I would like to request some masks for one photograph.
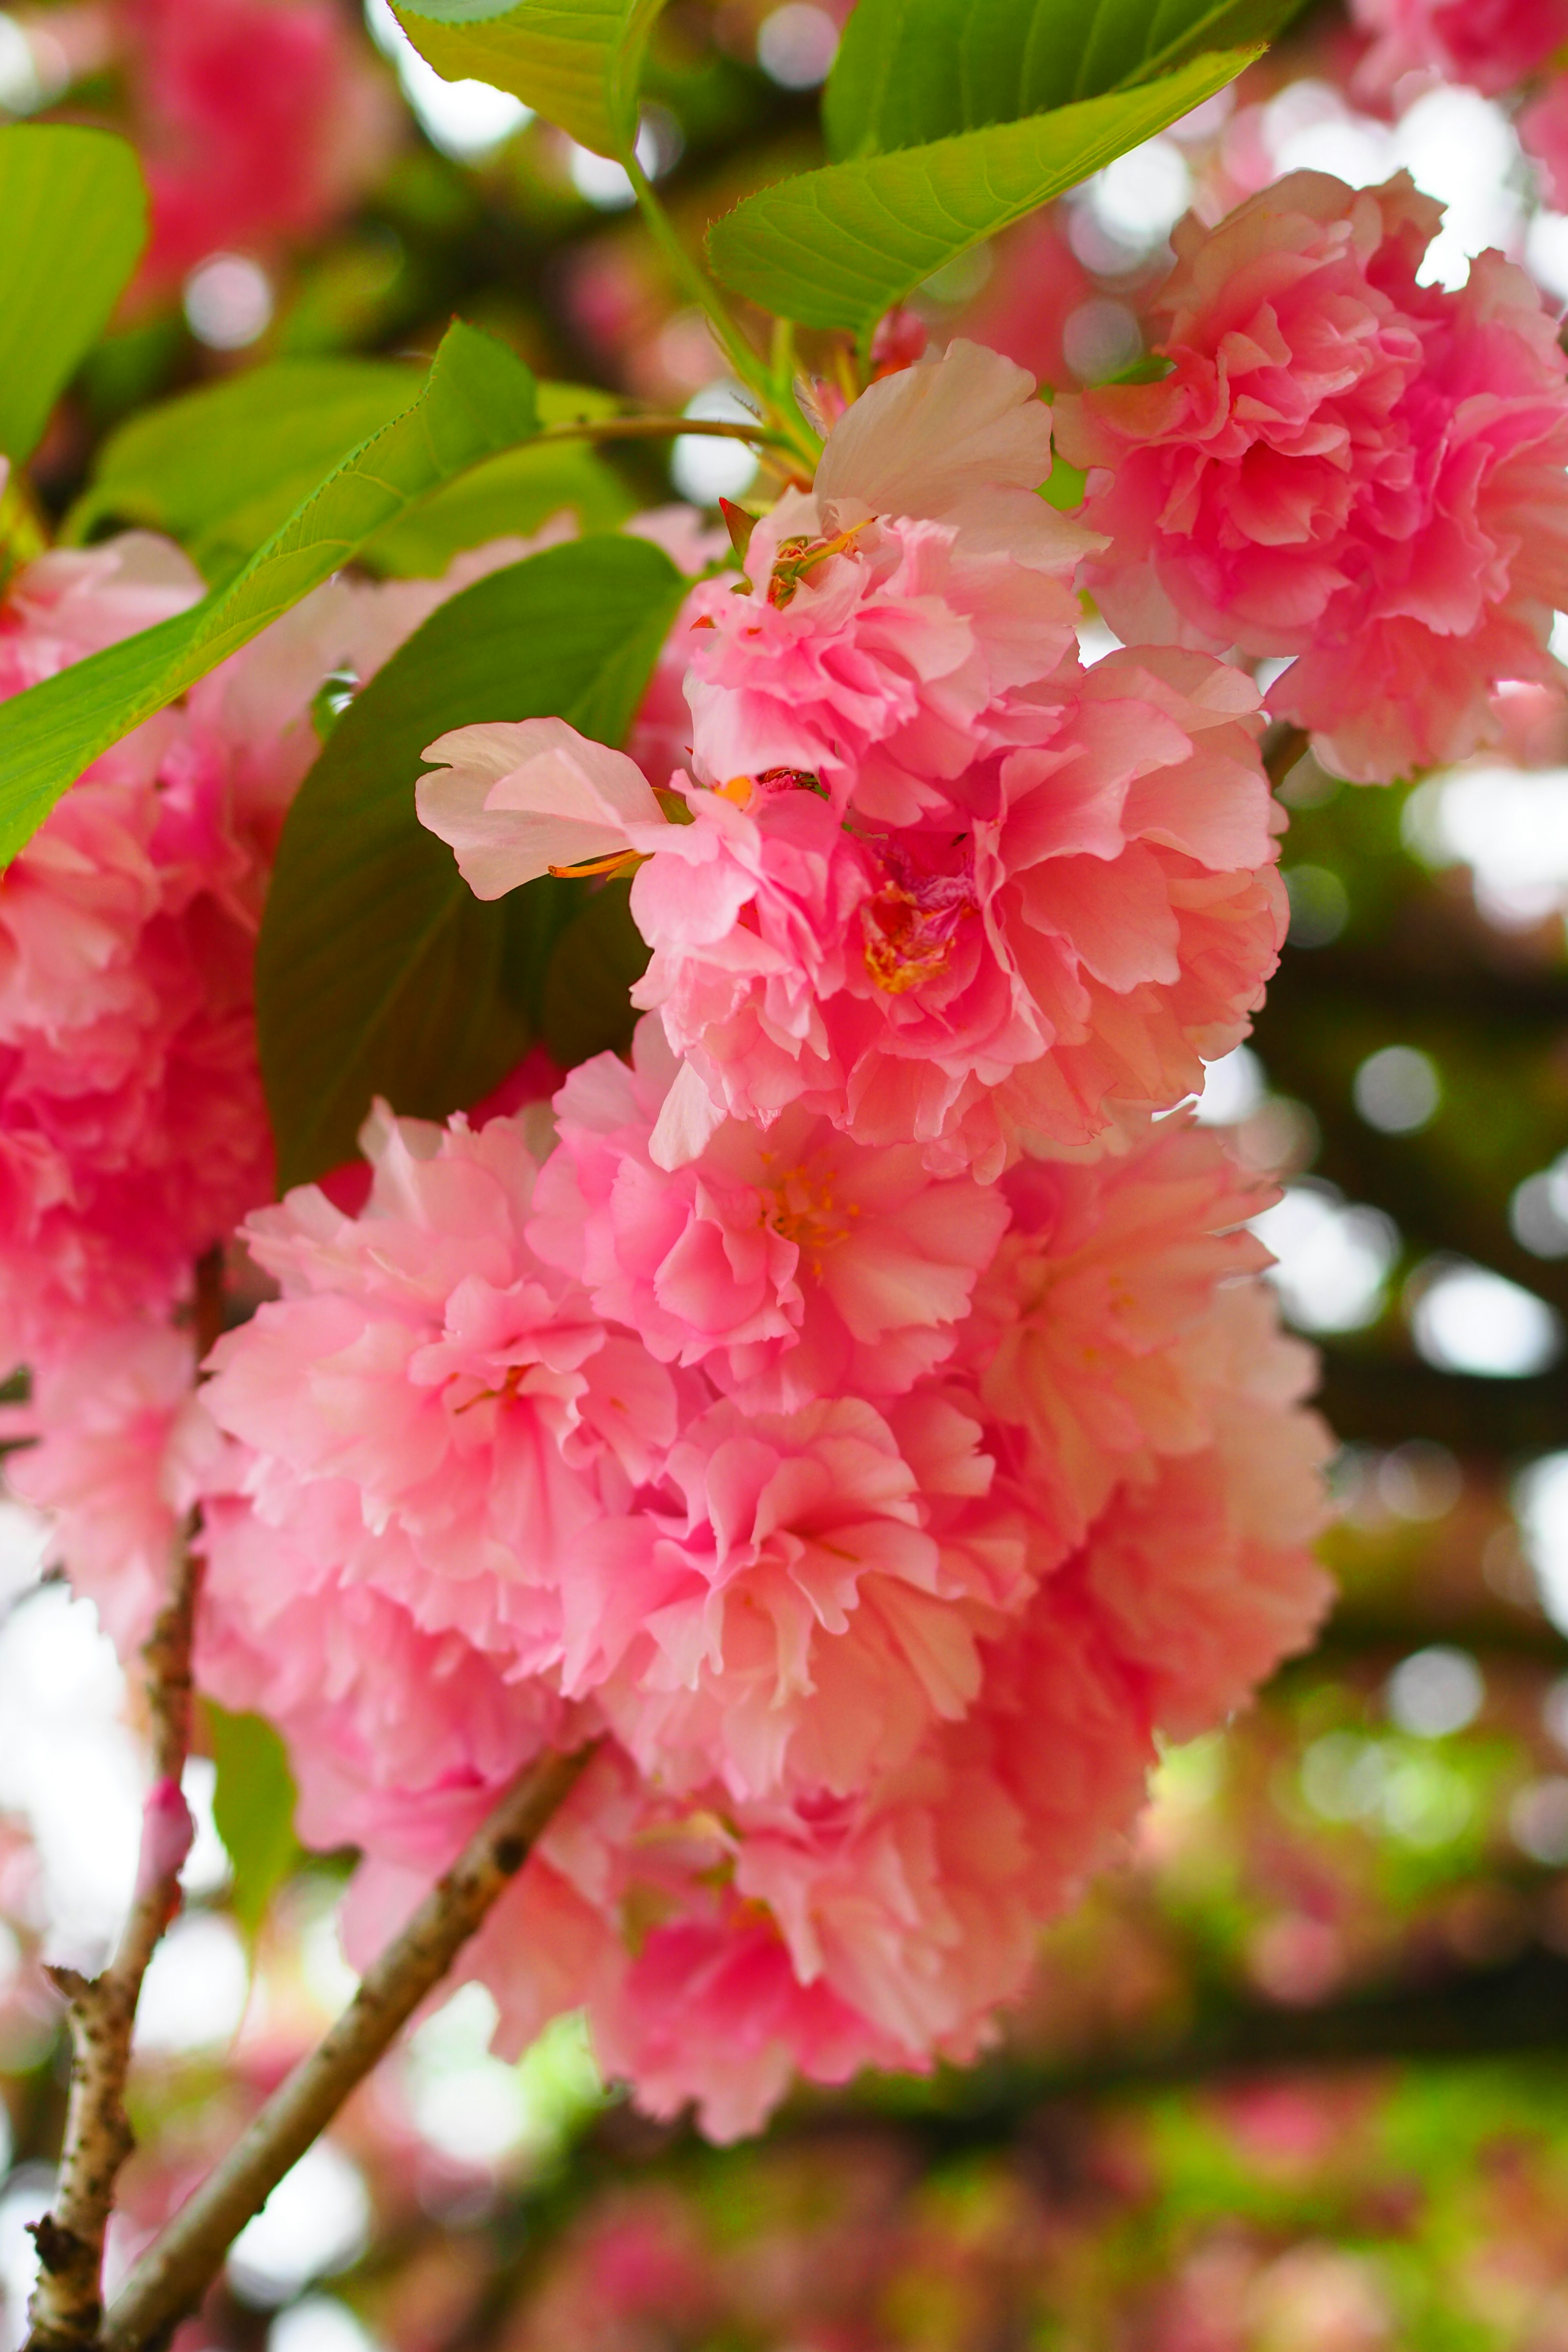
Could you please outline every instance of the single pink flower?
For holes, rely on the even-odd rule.
[[[665,1468],[673,1508],[654,1501],[610,1543],[584,1540],[566,1592],[568,1689],[590,1690],[643,1771],[675,1788],[717,1780],[737,1796],[816,1787],[845,1795],[910,1753],[931,1720],[961,1717],[978,1688],[977,1633],[1026,1597],[1021,1515],[989,1506],[992,1463],[980,1450],[981,1423],[944,1400],[916,1399],[885,1417],[858,1398],[841,1398],[785,1415],[745,1414],[728,1402],[712,1407],[680,1433]]]
[[[1554,607],[1568,600],[1568,365],[1531,281],[1496,253],[1482,254],[1459,291],[1417,285],[1415,273],[1442,213],[1401,173],[1377,191],[1355,192],[1324,174],[1297,172],[1249,200],[1211,232],[1190,217],[1176,232],[1177,265],[1157,301],[1172,372],[1156,383],[1104,387],[1057,402],[1058,440],[1076,461],[1096,468],[1084,514],[1111,542],[1085,564],[1085,580],[1122,637],[1181,642],[1293,660],[1268,694],[1271,711],[1311,730],[1326,764],[1356,780],[1377,781],[1463,755],[1490,735],[1490,691],[1500,679],[1554,677],[1547,643]]]
[[[1215,1131],[1173,1118],[1125,1147],[1086,1162],[1024,1160],[1001,1181],[1012,1222],[977,1286],[973,1312],[960,1336],[958,1366],[970,1372],[988,1418],[1016,1434],[1023,1448],[1016,1466],[1057,1559],[1082,1542],[1118,1486],[1152,1457],[1189,1453],[1213,1441],[1215,1400],[1196,1340],[1207,1330],[1226,1286],[1267,1265],[1269,1255],[1246,1224],[1275,1199],[1277,1188],[1240,1170]],[[1262,1357],[1276,1343],[1258,1337]]]
[[[283,1286],[284,1297],[219,1343],[204,1400],[216,1424],[252,1449],[244,1484],[260,1518],[341,1572],[376,1584],[432,1633],[456,1627],[521,1672],[552,1665],[562,1654],[560,1580],[578,1544],[657,1469],[676,1426],[668,1379],[629,1338],[607,1332],[582,1291],[537,1259],[524,1238],[539,1162],[527,1139],[538,1114],[496,1118],[476,1132],[459,1117],[447,1129],[393,1118],[379,1106],[363,1139],[375,1173],[368,1203],[357,1218],[342,1214],[317,1187],[300,1187],[244,1228],[253,1256]]]
[[[631,1069],[607,1053],[570,1074],[555,1102],[559,1144],[540,1175],[529,1237],[541,1255],[583,1281],[600,1314],[636,1331],[659,1361],[703,1365],[710,1377],[750,1409],[789,1410],[823,1396],[900,1394],[950,1353],[979,1271],[990,1259],[1009,1214],[1005,1200],[966,1178],[933,1182],[913,1146],[867,1150],[821,1118],[791,1108],[767,1130],[726,1118],[696,1156],[670,1172],[655,1165],[649,1147],[678,1069],[658,1022],[649,1015],[637,1025]]]
[[[1024,1141],[1079,1146],[1104,1133],[1121,1104],[1168,1105],[1201,1083],[1201,1065],[1243,1035],[1284,936],[1285,899],[1273,869],[1278,823],[1257,753],[1257,696],[1247,678],[1200,656],[1157,649],[1118,654],[1035,689],[1026,740],[928,789],[923,822],[883,829],[851,799],[846,819],[802,775],[764,772],[719,793],[690,791],[691,825],[668,828],[633,882],[632,911],[654,954],[633,1001],[660,1012],[668,1036],[720,1111],[768,1123],[795,1102],[878,1147],[916,1141],[934,1171],[994,1177]],[[654,1159],[668,1167],[702,1135],[700,1122],[655,1138]]]

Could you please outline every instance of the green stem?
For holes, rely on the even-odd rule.
[[[740,380],[756,394],[781,430],[765,437],[790,449],[814,473],[821,446],[790,401],[780,400],[770,372],[736,325],[714,284],[689,254],[633,151],[629,149],[621,156],[646,225],[677,280],[710,320],[721,349]]]

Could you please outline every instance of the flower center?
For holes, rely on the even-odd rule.
[[[784,1172],[763,1193],[763,1222],[784,1238],[795,1244],[814,1275],[820,1273],[823,1254],[848,1238],[859,1212],[858,1204],[837,1205],[831,1179],[815,1182],[803,1164]]]
[[[978,911],[969,868],[953,875],[922,873],[901,849],[890,845],[882,857],[884,883],[862,908],[865,963],[876,986],[892,995],[905,992],[948,971],[960,922]]]

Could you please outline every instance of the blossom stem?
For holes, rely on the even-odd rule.
[[[678,283],[682,286],[708,319],[720,346],[742,382],[758,395],[783,430],[768,438],[783,443],[805,465],[808,477],[815,472],[821,446],[797,413],[792,416],[777,397],[767,364],[750,344],[729,312],[715,285],[690,257],[659,201],[634,151],[628,151],[622,159],[646,224]]]
[[[103,2247],[118,2175],[134,2143],[123,2100],[136,2014],[144,1975],[157,1945],[180,1907],[179,1875],[191,1844],[192,1824],[180,1788],[189,1747],[192,1699],[191,1649],[201,1571],[192,1524],[180,1549],[170,1595],[144,1647],[155,1778],[144,1811],[140,1864],[132,1907],[111,1962],[90,1980],[65,1967],[47,1971],[69,2005],[73,2061],[63,2148],[56,2193],[49,2212],[33,2227],[41,2268],[29,2309],[28,2352],[83,2352],[97,2342],[100,2320]]]
[[[311,2053],[300,2063],[137,2265],[104,2323],[98,2352],[132,2352],[165,2341],[173,2326],[196,2306],[234,2239],[373,2067],[522,1865],[532,1846],[595,1750],[591,1744],[569,1755],[552,1755],[524,1771],[400,1933],[371,1966],[353,2000]]]

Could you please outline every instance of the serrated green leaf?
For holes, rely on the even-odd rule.
[[[1247,47],[1274,37],[1302,0],[860,0],[847,23],[824,100],[824,129],[830,155],[837,161],[926,143],[992,124],[1032,116],[1171,73],[1204,52]]]
[[[425,745],[461,724],[554,714],[611,744],[623,738],[688,583],[659,550],[638,539],[603,536],[561,546],[487,577],[438,609],[345,710],[295,802],[283,835],[258,951],[258,1040],[284,1184],[310,1180],[349,1157],[372,1097],[381,1093],[401,1112],[438,1118],[481,1097],[514,1066],[535,1034],[552,949],[584,900],[584,885],[543,879],[497,902],[480,903],[463,883],[449,848],[418,824],[413,794]]]
[[[104,328],[139,259],[146,237],[146,193],[133,148],[111,133],[66,125],[14,124],[0,130],[0,451],[18,464],[31,455],[59,394]]]
[[[210,580],[222,580],[277,529],[337,460],[407,408],[422,380],[405,364],[346,358],[283,360],[169,400],[132,418],[104,443],[88,487],[70,511],[63,535],[68,543],[84,543],[110,523],[158,529],[179,540]],[[634,508],[622,480],[584,444],[568,443],[535,449],[524,444],[468,471],[393,521],[361,549],[361,559],[374,570],[407,574],[438,574],[457,553],[500,535],[530,533],[550,516],[568,509],[584,530],[616,528]],[[535,388],[542,425],[614,414],[623,404],[612,395],[572,384],[542,383]]]
[[[275,1729],[258,1715],[229,1712],[210,1700],[204,1701],[209,1743],[216,1773],[213,1816],[234,1871],[230,1906],[247,1935],[255,1937],[272,1895],[300,1853],[293,1825],[298,1793],[283,1744]]]
[[[446,480],[533,433],[536,416],[534,380],[509,349],[458,321],[445,335],[422,391],[407,409],[346,457],[227,585],[188,612],[89,658],[0,706],[0,861],[9,860],[37,828],[60,794],[93,759],[250,639],[352,557],[362,544]]]
[[[133,416],[109,437],[99,453],[89,486],[69,512],[63,537],[80,544],[110,521],[160,530],[179,540],[209,578],[220,576],[271,536],[338,462],[408,408],[420,391],[421,376],[407,365],[353,359],[282,360],[180,395]]]
[[[511,92],[595,152],[624,157],[636,140],[639,80],[648,37],[665,0],[421,0],[418,7],[394,0],[396,16],[417,50],[448,79],[478,79]]]
[[[925,145],[828,166],[763,188],[714,224],[709,234],[710,258],[723,282],[774,314],[809,326],[847,328],[865,337],[879,319],[936,271],[1168,125],[1229,82],[1258,53],[1254,50],[1204,55],[1178,71],[1130,91],[1109,94],[1019,121],[1000,123]]]

